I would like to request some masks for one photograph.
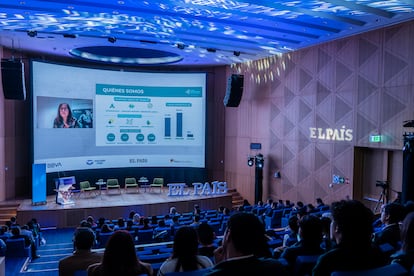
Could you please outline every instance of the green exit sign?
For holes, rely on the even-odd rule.
[[[370,142],[375,143],[380,143],[381,141],[381,135],[371,135],[370,138]]]

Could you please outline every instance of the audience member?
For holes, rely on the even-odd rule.
[[[210,257],[208,258],[214,257],[214,252],[217,248],[218,247],[214,244],[215,234],[215,233],[212,227],[207,223],[201,223],[198,228],[197,230],[198,238],[200,245],[198,249],[198,253],[205,256]]]
[[[102,225],[101,230],[100,232],[103,233],[109,233],[115,231],[109,226],[110,225],[106,223]]]
[[[316,208],[321,209],[326,206],[322,199],[320,198],[316,198]]]
[[[96,224],[94,219],[93,216],[88,216],[86,220],[89,224],[90,222],[90,224],[92,228],[97,227],[97,224]]]
[[[125,224],[125,220],[121,217],[119,218],[118,218],[117,222],[114,226],[114,231],[119,230],[124,230],[126,226]]]
[[[144,230],[153,229],[152,224],[151,226],[149,218],[144,218],[143,222],[143,226],[142,229]]]
[[[244,199],[243,201],[243,205],[241,206],[246,207],[251,206],[251,205],[247,199]],[[223,209],[224,211],[224,206]]]
[[[273,252],[273,257],[275,258],[279,258],[284,249],[293,245],[297,243],[298,241],[299,224],[297,216],[291,216],[288,220],[288,225],[286,228],[286,232],[283,237],[283,241],[282,246],[275,248]]]
[[[214,266],[209,258],[205,256],[198,255],[198,245],[197,234],[193,227],[184,226],[179,228],[174,237],[173,250],[172,256],[163,263],[160,268],[158,272],[158,276],[162,276],[168,273],[173,272],[192,271],[210,267]]]
[[[134,225],[138,225],[140,222],[140,218],[141,218],[139,213],[135,213],[132,218],[132,221]]]
[[[9,227],[7,225],[3,225],[1,228],[1,235],[6,236],[4,237],[8,238],[12,236],[12,234]]]
[[[194,215],[193,220],[193,221],[190,225],[194,227],[198,227],[200,223],[200,219],[201,219],[200,215]]]
[[[381,209],[381,221],[384,226],[380,231],[374,233],[372,241],[377,246],[388,243],[392,246],[397,250],[399,249],[399,244],[401,240],[400,237],[400,233],[399,222],[402,221],[405,215],[404,207],[398,203],[389,203],[384,205]]]
[[[141,262],[137,257],[133,239],[130,233],[124,230],[117,230],[108,240],[101,263],[93,264],[88,267],[88,275],[91,276],[117,275],[130,276],[134,276],[142,274],[153,275],[153,270],[150,264]]]
[[[332,215],[331,232],[332,238],[336,241],[337,247],[320,256],[316,265],[313,270],[313,276],[328,276],[335,271],[351,271],[369,269],[382,266],[387,264],[387,260],[383,253],[378,248],[374,248],[371,243],[373,215],[372,211],[366,207],[361,202],[354,200],[340,200],[342,201],[332,203],[331,208]]]
[[[101,262],[102,257],[101,253],[92,252],[91,249],[95,242],[95,235],[93,231],[89,228],[76,228],[74,235],[74,240],[75,252],[70,256],[65,257],[59,261],[59,276],[74,276],[75,271],[82,270],[86,271],[89,265]]]
[[[194,217],[196,215],[201,215],[201,209],[199,205],[197,204],[194,205],[193,213]]]
[[[323,216],[319,219],[321,220],[322,228],[322,239],[321,248],[326,252],[334,248],[335,244],[335,243],[331,237],[330,226],[332,221],[330,217],[328,216]]]
[[[244,276],[259,275],[263,276],[270,275],[286,275],[283,267],[279,261],[271,258],[265,258],[270,253],[265,234],[264,226],[254,214],[248,213],[236,213],[229,218],[223,241],[223,245],[218,248],[215,252],[215,260],[216,264],[212,271],[206,275],[235,275]]]
[[[137,212],[133,210],[131,211],[130,212],[128,216],[128,220],[132,220],[134,216],[136,213]]]
[[[298,242],[291,246],[286,248],[282,253],[281,257],[287,261],[289,268],[292,272],[297,256],[319,255],[325,252],[323,250],[320,246],[322,241],[322,224],[319,218],[315,216],[311,215],[305,215],[299,222],[299,236],[300,238]]]
[[[38,258],[41,256],[37,255],[37,247],[34,243],[28,236],[24,235],[21,234],[21,230],[20,226],[16,225],[14,225],[11,229],[12,236],[8,238],[11,239],[16,239],[23,238],[25,242],[25,245],[26,247],[31,246],[31,253],[32,259]]]
[[[178,216],[180,215],[177,211],[176,207],[172,206],[170,209],[169,214],[171,217]]]
[[[412,271],[414,263],[414,212],[408,213],[403,222],[401,228],[401,240],[402,242],[401,249],[396,253],[390,256],[393,263],[398,263],[405,267],[408,271]]]

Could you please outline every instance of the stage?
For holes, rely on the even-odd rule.
[[[108,219],[116,219],[120,217],[127,218],[131,211],[135,211],[144,216],[161,215],[169,214],[169,207],[176,206],[178,213],[191,212],[196,203],[203,209],[216,209],[220,206],[224,206],[231,209],[232,205],[232,195],[229,193],[218,195],[194,195],[190,190],[190,194],[185,196],[168,196],[167,188],[161,193],[157,190],[150,191],[141,189],[139,193],[135,192],[131,189],[126,192],[122,189],[121,195],[115,190],[111,190],[109,194],[104,190],[96,195],[75,194],[71,197],[75,204],[57,205],[55,195],[47,197],[47,203],[43,205],[33,205],[30,199],[23,200],[17,210],[17,218],[19,223],[23,224],[35,217],[42,227],[54,227],[61,228],[78,226],[80,221],[90,215],[97,219],[100,217],[104,217]]]

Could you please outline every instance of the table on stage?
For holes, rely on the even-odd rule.
[[[95,185],[97,185],[99,188],[98,187],[99,193],[100,196],[102,193],[102,186],[106,185],[106,182],[102,180],[100,180],[96,182]]]
[[[149,181],[146,177],[142,177],[138,180],[139,186],[140,188],[144,188],[144,192],[146,192],[146,189],[149,188],[150,188]]]

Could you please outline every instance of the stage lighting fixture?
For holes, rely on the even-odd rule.
[[[263,168],[264,164],[264,159],[262,154],[258,154],[255,158],[256,158],[255,161],[256,167],[261,168]]]
[[[75,34],[63,34],[63,37],[66,38],[77,38],[77,35]]]
[[[255,157],[251,156],[248,156],[248,160],[247,163],[249,167],[250,165],[250,167],[254,165],[254,163]]]
[[[212,48],[208,48],[206,49],[208,52],[212,52],[212,53],[216,52],[216,49]]]
[[[114,37],[108,37],[108,41],[111,43],[115,43],[117,39]]]
[[[36,37],[37,35],[37,31],[33,30],[29,30],[28,32],[27,30],[27,35],[30,37]]]
[[[177,43],[177,45],[176,45],[178,49],[182,49],[181,50],[185,49],[185,44],[181,43]]]
[[[233,52],[234,56],[238,56],[236,57],[240,56],[241,52],[240,54],[240,51],[235,51]]]

